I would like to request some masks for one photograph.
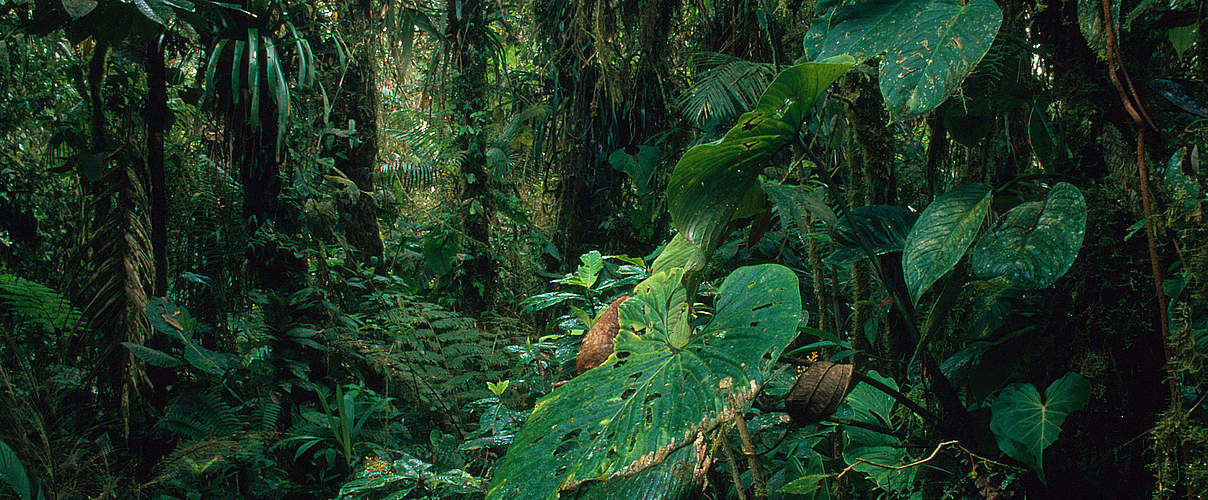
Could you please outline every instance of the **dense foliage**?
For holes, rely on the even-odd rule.
[[[739,498],[1204,498],[1208,488],[1208,151],[1208,3],[1188,0],[996,0],[596,1],[0,0],[0,494],[0,499],[141,498]]]

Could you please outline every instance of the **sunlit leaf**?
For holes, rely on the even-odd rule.
[[[713,319],[675,349],[676,309],[683,305],[682,270],[659,272],[637,286],[634,297],[620,305],[621,327],[613,354],[603,365],[578,376],[540,400],[500,463],[488,491],[488,498],[552,498],[585,482],[630,476],[666,460],[682,447],[690,446],[698,435],[731,418],[733,396],[743,405],[754,387],[762,382],[786,345],[795,337],[802,310],[796,274],[781,266],[771,264],[740,268],[724,280],[718,292]]]

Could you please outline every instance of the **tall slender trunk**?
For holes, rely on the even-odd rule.
[[[486,170],[485,121],[480,114],[489,107],[486,96],[487,57],[489,49],[485,23],[483,0],[464,0],[448,3],[446,33],[453,45],[449,65],[458,75],[452,79],[453,93],[451,104],[455,111],[457,131],[456,145],[465,153],[457,183],[462,202],[461,209],[462,225],[471,253],[464,272],[457,279],[469,309],[478,310],[489,304],[494,298],[497,286],[497,274],[490,239],[490,230],[496,208],[491,192],[491,176]]]
[[[378,220],[378,209],[373,195],[378,146],[378,93],[375,62],[377,45],[370,0],[357,0],[349,4],[346,17],[353,53],[339,89],[344,97],[332,111],[332,121],[344,127],[351,121],[355,123],[356,135],[353,141],[335,140],[335,149],[344,149],[333,154],[336,167],[353,181],[362,192],[347,210],[351,218],[344,230],[346,241],[354,248],[353,255],[360,262],[374,265],[380,272],[383,268],[383,247]]]
[[[148,44],[145,67],[147,75],[148,91],[146,111],[147,129],[147,165],[150,183],[151,213],[151,241],[155,271],[153,296],[166,296],[168,283],[167,247],[168,243],[167,222],[168,205],[165,178],[164,151],[164,136],[167,111],[166,72],[161,44],[154,41]]]

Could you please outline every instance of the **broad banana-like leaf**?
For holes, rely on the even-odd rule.
[[[22,500],[33,500],[37,492],[37,498],[42,498],[35,481],[31,481],[23,464],[15,453],[4,441],[0,441],[0,481],[7,483],[16,497]]]
[[[715,428],[744,406],[793,337],[802,314],[796,274],[781,265],[768,264],[737,269],[720,285],[713,320],[681,342],[679,332],[685,331],[686,294],[681,285],[682,269],[659,272],[636,286],[634,296],[619,307],[620,327],[613,354],[604,364],[577,377],[540,400],[499,465],[488,491],[488,499],[551,498],[589,482],[629,477],[664,462],[679,449],[692,445],[699,435]]]
[[[1071,372],[1051,384],[1046,390],[1043,399],[1033,384],[1013,384],[1003,389],[992,405],[990,428],[997,438],[999,447],[1004,453],[1033,467],[1043,482],[1043,451],[1058,438],[1060,427],[1069,414],[1083,407],[1089,399],[1090,383],[1085,377]]]
[[[1002,13],[994,0],[970,0],[967,4],[953,0],[938,0],[932,2],[910,22],[910,27],[902,31],[900,40],[891,45],[880,68],[880,85],[885,102],[894,115],[905,118],[921,115],[940,105],[968,76],[989,49],[1001,25]]]
[[[1039,289],[1049,286],[1069,270],[1082,244],[1086,221],[1086,208],[1083,196],[1075,186],[1065,182],[1056,184],[1050,191],[1045,201],[1024,203],[1008,211],[995,226],[993,230],[984,235],[971,250],[970,258],[974,274],[982,278],[1003,276],[1014,286],[1025,289]]]
[[[992,192],[989,186],[982,184],[969,184],[952,190],[939,197],[926,207],[906,238],[902,261],[904,277],[913,302],[917,303],[922,294],[957,264],[973,242],[989,210],[992,197]]]
[[[902,251],[908,233],[918,217],[916,213],[900,207],[885,205],[867,205],[850,211],[840,218],[834,227],[832,241],[838,248],[825,259],[829,264],[836,265],[849,264],[867,258],[869,250],[876,255]]]
[[[831,83],[855,64],[853,58],[842,56],[829,61],[800,64],[787,69],[778,75],[762,96],[755,109],[741,116],[738,123],[720,140],[692,147],[674,167],[667,191],[668,208],[674,225],[701,254],[708,256],[719,243],[739,204],[752,188],[768,159],[795,138],[809,109]]]
[[[674,236],[670,242],[665,245],[663,250],[651,265],[651,274],[676,268],[683,268],[687,273],[703,268],[705,264],[705,257],[696,246],[691,243],[682,232]]]

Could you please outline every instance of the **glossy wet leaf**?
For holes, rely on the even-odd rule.
[[[912,22],[916,16],[924,10],[932,0],[866,0],[844,2],[831,13],[811,25],[811,36],[820,36],[817,58],[825,58],[846,53],[861,61],[877,56],[897,42],[903,31],[916,29]]]
[[[900,39],[891,45],[880,68],[880,85],[885,102],[894,115],[903,118],[918,116],[937,107],[960,86],[989,49],[1002,23],[1002,12],[993,0],[972,0],[963,4],[955,0],[939,0],[932,2],[910,21],[910,28],[902,30]]]
[[[832,240],[836,247],[835,251],[825,259],[829,264],[836,265],[849,264],[867,258],[868,251],[877,256],[903,250],[908,233],[918,217],[917,213],[899,207],[887,205],[868,205],[851,210],[838,220],[832,233]]]
[[[744,404],[754,386],[762,382],[786,345],[795,337],[801,309],[797,278],[792,271],[776,264],[740,268],[725,279],[718,291],[713,320],[693,333],[679,349],[673,347],[685,293],[680,285],[682,270],[659,272],[637,286],[633,297],[622,304],[614,354],[604,364],[581,375],[540,400],[501,462],[488,491],[488,498],[552,498],[585,482],[630,476],[662,462],[683,446],[690,446],[699,434],[732,417],[731,394]]]
[[[849,426],[844,428],[845,445],[842,457],[847,464],[856,464],[853,469],[865,474],[882,490],[901,493],[909,490],[914,480],[915,468],[895,470],[857,462],[861,459],[885,465],[898,466],[912,461],[896,437],[859,427]],[[853,420],[892,429],[891,415],[896,402],[893,397],[865,383],[859,383],[845,401],[853,413]],[[874,370],[866,375],[896,390],[898,386],[892,379],[882,376]]]
[[[674,167],[667,191],[668,208],[674,225],[702,255],[709,255],[721,241],[727,224],[771,157],[795,138],[805,119],[807,111],[831,83],[850,68],[854,62],[851,58],[843,57],[831,62],[804,63],[787,69],[778,75],[762,96],[755,109],[742,115],[736,125],[720,140],[692,147]]]
[[[1082,408],[1089,399],[1090,383],[1085,377],[1075,373],[1069,373],[1054,382],[1046,389],[1043,399],[1033,384],[1013,384],[1003,389],[993,403],[990,427],[997,439],[1000,449],[1009,456],[1029,465],[1044,479],[1043,464],[1043,451],[1058,438],[1061,425],[1070,413]]]
[[[1003,276],[1014,286],[1025,289],[1037,289],[1049,286],[1068,271],[1081,247],[1086,225],[1086,206],[1081,192],[1070,183],[1059,183],[1051,189],[1043,202],[1030,202],[1019,205],[1003,215],[996,225],[979,240],[969,254],[974,274],[983,278]]]
[[[952,190],[939,197],[926,207],[906,238],[902,261],[904,277],[913,302],[917,303],[922,294],[958,263],[974,240],[989,210],[992,194],[990,187],[983,184],[969,184]]]
[[[1149,86],[1161,96],[1184,111],[1200,117],[1208,117],[1208,110],[1193,97],[1191,96],[1183,86],[1173,81],[1164,79],[1157,79],[1150,82]]]

